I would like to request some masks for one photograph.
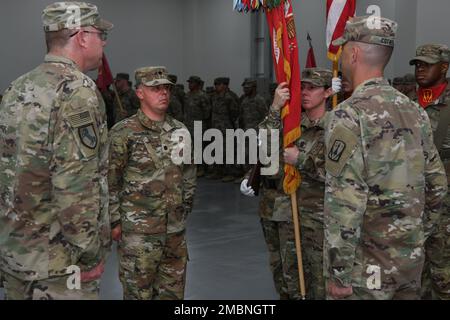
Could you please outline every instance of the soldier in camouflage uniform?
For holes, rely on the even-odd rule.
[[[297,167],[301,174],[302,181],[298,191],[298,201],[301,225],[301,234],[307,298],[316,300],[325,298],[325,281],[323,275],[323,246],[324,236],[323,207],[325,187],[325,151],[324,134],[327,118],[327,100],[333,94],[332,85],[332,71],[325,69],[313,68],[304,70],[302,74],[302,107],[304,111],[301,125],[302,135],[295,143],[294,147],[285,149],[284,162]]]
[[[302,137],[295,142],[295,146],[285,149],[283,153],[284,162],[295,166],[300,170],[302,177],[302,183],[298,191],[298,200],[300,216],[303,257],[306,285],[307,299],[325,299],[325,281],[323,275],[323,206],[325,179],[324,132],[326,117],[326,106],[327,100],[332,94],[332,72],[325,69],[304,69],[302,76],[302,82],[303,108],[305,112],[302,117]],[[299,299],[297,258],[295,248],[294,228],[292,221],[291,204],[290,197],[285,195],[282,186],[282,172],[280,177],[262,177],[263,183],[263,197],[261,201],[260,212],[264,232],[271,256],[271,264],[277,289],[281,288],[281,295],[286,294],[289,299]],[[279,86],[276,92],[276,97],[270,108],[269,115],[259,127],[266,129],[282,129],[280,110],[287,100],[282,97],[290,92],[283,86]],[[283,163],[280,163],[280,173],[283,169]]]
[[[180,145],[178,141],[172,140],[172,136],[176,131],[187,128],[183,124],[165,113],[169,103],[171,83],[168,79],[166,69],[162,67],[146,67],[136,70],[135,76],[138,87],[136,92],[141,102],[141,108],[136,114],[114,126],[110,133],[110,163],[109,178],[111,219],[114,225],[119,223],[121,234],[119,245],[120,279],[124,287],[124,299],[183,299],[188,255],[185,235],[186,219],[192,208],[196,184],[196,166],[189,164],[175,164],[172,159],[172,150]],[[116,238],[120,238],[119,231]]]
[[[184,106],[186,93],[185,92],[184,85],[182,84],[176,84],[174,87],[175,91],[177,96]]]
[[[416,96],[416,80],[414,75],[412,74],[406,74],[403,78],[403,89],[404,89],[403,93],[411,99],[412,99],[413,101]]]
[[[447,191],[447,183],[444,168],[432,140],[432,132],[427,114],[419,106],[390,86],[383,77],[384,69],[390,59],[394,45],[397,23],[388,19],[364,16],[354,18],[347,23],[343,37],[336,40],[335,45],[343,45],[342,58],[342,71],[350,80],[354,89],[353,95],[331,112],[325,133],[326,153],[326,182],[324,212],[325,233],[324,250],[324,265],[327,281],[328,297],[332,299],[418,299],[420,295],[420,281],[424,260],[424,242],[438,222],[442,201]],[[380,28],[373,28],[373,24],[379,24]]]
[[[278,83],[272,83],[269,85],[269,89],[267,93],[266,104],[266,105],[270,106],[274,98],[275,92],[278,86]]]
[[[182,93],[179,88],[175,86],[177,79],[178,79],[176,75],[174,75],[170,74],[168,77],[171,82],[175,84],[174,85],[171,90],[171,94],[169,106],[167,111],[167,115],[168,114],[177,120],[181,122],[183,122],[184,98],[184,92]]]
[[[48,50],[43,64],[14,81],[6,92],[0,108],[0,144],[3,160],[0,164],[0,268],[5,278],[4,284],[7,299],[98,299],[99,280],[104,267],[104,260],[111,243],[107,178],[108,159],[107,142],[107,128],[104,103],[95,83],[83,73],[97,69],[101,63],[106,37],[106,32],[112,28],[112,24],[100,18],[96,6],[79,2],[57,2],[45,8],[42,16]],[[81,270],[81,288],[69,290],[69,273],[77,270]],[[80,14],[76,20],[79,24],[72,29],[73,13],[75,7]]]
[[[392,81],[392,86],[397,90],[402,93],[404,93],[404,81],[403,77],[395,77]]]
[[[240,106],[239,125],[244,131],[250,129],[257,129],[259,122],[260,124],[267,114],[268,110],[268,106],[265,100],[261,95],[257,94],[257,83],[255,79],[247,78],[242,84],[244,92],[244,98],[243,98]]]
[[[189,87],[189,91],[186,95],[185,99],[184,118],[184,123],[190,132],[192,141],[196,138],[198,139],[202,139],[204,130],[208,130],[207,123],[210,118],[211,110],[211,105],[208,96],[201,90],[201,86],[202,80],[197,76],[192,76],[188,79]],[[203,131],[198,133],[202,136],[200,137],[194,137],[194,122],[200,122],[202,125]],[[200,177],[205,174],[205,166],[202,164],[198,166],[198,176]]]
[[[258,126],[263,120],[266,116],[268,112],[268,106],[265,100],[261,95],[257,94],[257,83],[256,79],[250,78],[246,78],[242,84],[244,93],[239,109],[239,127],[245,131],[251,129],[258,130]],[[248,156],[249,146],[247,142],[245,150],[246,150],[246,163],[248,163]],[[244,172],[246,172],[250,169],[250,165],[244,165]]]
[[[215,88],[215,94],[212,96],[211,127],[220,131],[225,138],[226,135],[226,129],[234,129],[234,124],[239,116],[239,107],[237,102],[229,92],[226,87],[227,79],[222,77],[220,78],[216,78],[214,82]],[[222,179],[223,182],[229,182],[234,180],[232,166],[225,164],[226,150],[226,142],[224,138],[223,149],[223,164],[214,164],[214,174],[213,178],[217,177]]]
[[[236,102],[239,106],[239,96],[233,91],[229,88],[230,80],[230,78],[226,77],[222,77],[222,81],[225,86],[225,90],[228,94],[232,96],[232,97]]]
[[[435,144],[446,169],[447,178],[450,176],[450,85],[446,79],[450,58],[450,51],[447,46],[439,44],[427,44],[417,48],[416,57],[411,60],[410,64],[415,66],[415,70],[418,86],[418,90],[415,99],[425,110],[430,119]],[[427,299],[450,299],[450,197],[448,193],[445,198],[442,216],[437,229],[426,242],[426,255],[424,271],[422,281],[422,298]]]
[[[131,83],[129,80],[129,74],[125,73],[117,73],[115,80],[115,85],[120,101],[120,105],[114,93],[112,94],[114,109],[115,123],[116,123],[135,114],[139,108],[139,100],[136,95],[135,91],[131,88]]]

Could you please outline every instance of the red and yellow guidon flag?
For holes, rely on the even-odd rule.
[[[351,17],[354,17],[356,8],[356,0],[327,0],[327,5],[326,9],[327,17],[326,40],[326,44],[328,49],[328,58],[331,60],[336,61],[339,59],[341,47],[332,46],[332,42],[343,35],[345,29],[346,23]]]
[[[266,14],[272,42],[272,50],[276,75],[278,83],[285,82],[289,84],[291,98],[282,110],[283,132],[283,144],[284,148],[290,147],[301,135],[300,125],[301,119],[301,93],[300,72],[296,31],[291,0],[281,0],[280,6],[270,9],[266,9]],[[283,186],[286,193],[291,194],[295,192],[300,184],[301,178],[297,169],[293,166],[289,165],[285,165],[284,169],[285,175]]]

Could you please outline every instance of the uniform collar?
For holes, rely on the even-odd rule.
[[[353,94],[361,90],[365,87],[374,86],[380,86],[380,85],[384,86],[388,86],[390,85],[388,81],[382,77],[378,77],[376,78],[372,78],[367,80],[362,83],[354,90]]]
[[[79,68],[77,64],[72,60],[68,58],[61,56],[59,56],[48,54],[46,55],[45,56],[44,61],[50,63],[59,63],[66,64],[70,66],[79,70]]]
[[[444,91],[438,99],[436,103],[437,104],[444,104],[448,103],[447,100],[449,99],[450,95],[450,81],[447,80],[447,85]]]
[[[151,119],[146,116],[144,112],[140,109],[137,112],[137,114],[138,118],[141,124],[148,129],[154,131],[159,132],[163,131],[170,132],[174,127],[171,120],[170,121],[170,116],[166,115],[166,117],[164,121],[160,122],[151,120]]]
[[[307,117],[306,113],[303,113],[302,116],[302,126],[306,128],[307,129],[315,127],[320,127],[318,128],[324,129],[325,128],[326,118],[328,114],[328,112],[324,112],[326,113],[319,119],[312,121]]]

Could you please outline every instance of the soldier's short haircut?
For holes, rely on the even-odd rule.
[[[363,54],[363,60],[367,65],[376,66],[380,67],[384,69],[389,62],[393,52],[393,48],[391,47],[379,45],[360,42],[352,42],[353,45],[358,47],[362,50]]]
[[[68,43],[70,36],[74,31],[75,30],[63,29],[62,30],[50,32],[45,32],[45,37],[48,53],[51,49],[56,48],[62,48]]]

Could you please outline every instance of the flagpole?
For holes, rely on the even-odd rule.
[[[125,111],[123,107],[122,103],[118,94],[117,89],[114,83],[110,84],[112,85],[113,91],[114,91],[116,100],[117,100],[120,111],[123,114],[125,114]]]
[[[257,10],[262,6],[265,10],[269,29],[273,29],[274,33],[270,33],[272,44],[272,52],[275,63],[278,83],[289,82],[290,86],[293,103],[295,107],[291,110],[291,108],[283,109],[289,111],[282,117],[283,125],[283,134],[284,146],[290,145],[301,136],[301,132],[299,120],[301,119],[300,104],[301,106],[300,68],[298,65],[298,51],[293,13],[291,0],[267,0],[263,2],[260,0],[235,0],[234,5],[235,10],[247,12]],[[298,268],[300,289],[300,294],[304,300],[306,296],[306,293],[301,248],[300,229],[297,200],[297,190],[301,178],[299,173],[295,167],[286,165],[283,186],[285,193],[291,195],[291,200]],[[289,53],[294,53],[295,58],[291,61],[285,59],[284,52]],[[284,63],[278,63],[278,58],[282,56]],[[292,91],[294,89],[298,91],[299,95],[294,95]],[[286,63],[292,68],[286,69]],[[274,19],[278,22],[275,26]],[[296,81],[291,81],[293,77]],[[288,43],[292,44],[287,47]],[[284,23],[280,23],[283,19]],[[282,45],[286,45],[285,49]]]
[[[334,59],[333,60],[333,77],[336,78],[338,77],[339,68],[338,61],[339,60],[338,55],[335,55]],[[335,108],[338,104],[338,95],[336,94],[333,95],[332,107]]]
[[[302,300],[306,300],[306,292],[304,274],[302,255],[301,242],[300,225],[297,202],[297,192],[291,193],[291,199],[292,211],[294,226],[295,244],[296,248],[297,260],[299,277],[300,291]]]

